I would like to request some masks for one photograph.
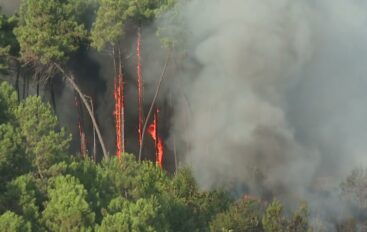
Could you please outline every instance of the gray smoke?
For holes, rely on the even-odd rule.
[[[356,0],[324,0],[320,1],[300,0],[261,1],[253,0],[193,0],[181,1],[178,7],[157,21],[158,27],[164,28],[172,21],[179,22],[170,35],[177,34],[175,41],[179,41],[180,50],[186,54],[178,59],[179,67],[178,73],[170,75],[165,89],[175,98],[172,106],[175,112],[172,122],[170,143],[182,144],[177,148],[183,162],[192,167],[198,181],[202,187],[209,188],[220,185],[243,185],[253,193],[260,193],[264,187],[277,194],[300,199],[307,197],[307,190],[319,184],[321,177],[337,182],[354,167],[366,164],[367,138],[367,79],[365,75],[367,71],[367,2]],[[183,28],[178,33],[176,28]]]
[[[0,0],[0,6],[5,14],[12,14],[17,11],[18,11],[20,3],[20,0]]]

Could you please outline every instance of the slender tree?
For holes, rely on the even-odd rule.
[[[155,17],[174,4],[176,0],[99,0],[99,7],[96,19],[92,29],[92,45],[99,50],[106,50],[113,58],[115,74],[115,86],[119,87],[120,90],[115,87],[115,96],[116,104],[119,104],[119,98],[122,99],[122,107],[115,107],[116,128],[117,140],[117,154],[118,156],[120,151],[124,151],[124,124],[123,89],[124,86],[122,48],[121,42],[125,36],[126,28],[134,28],[137,32],[137,38],[138,63],[140,63],[140,27],[147,23],[152,21]],[[139,145],[142,146],[143,122],[142,100],[143,82],[141,76],[141,72],[140,65],[138,65],[138,79],[137,83],[139,95],[139,130]]]
[[[0,73],[5,74],[9,74],[15,71],[16,77],[15,84],[18,94],[19,99],[19,81],[21,69],[21,63],[19,57],[19,44],[13,32],[14,28],[18,25],[18,18],[14,15],[9,17],[1,13],[1,7],[0,9]]]
[[[167,59],[164,65],[163,71],[158,81],[153,100],[152,101],[149,110],[144,120],[143,111],[143,80],[141,74],[141,45],[142,37],[140,28],[153,20],[175,4],[176,0],[132,0],[130,6],[129,11],[129,16],[134,23],[137,27],[137,74],[138,96],[139,130],[138,129],[139,135],[139,162],[142,157],[142,151],[144,144],[144,139],[147,127],[147,124],[152,113],[153,106],[154,106],[159,93],[160,88],[165,76],[167,65],[169,61],[170,53],[167,57]]]
[[[42,177],[45,170],[52,165],[60,161],[69,147],[71,136],[66,133],[64,128],[61,128],[58,132],[57,129],[59,126],[57,117],[54,114],[50,105],[43,103],[40,97],[32,96],[25,99],[27,100],[22,101],[15,111],[17,122],[20,128],[20,133],[23,137],[27,145],[26,150],[28,157],[32,164],[37,170],[39,175]]]
[[[113,66],[115,79],[114,92],[115,104],[114,113],[115,119],[117,156],[120,156],[125,150],[125,131],[124,92],[124,79],[123,70],[122,47],[120,42],[125,32],[125,25],[128,17],[129,1],[127,0],[99,0],[100,5],[97,14],[96,20],[93,26],[91,35],[92,41],[92,45],[99,50],[106,50],[113,60]]]
[[[0,216],[0,228],[5,232],[28,232],[32,231],[32,228],[30,223],[25,221],[23,217],[19,216],[14,213],[10,211],[8,211],[6,212]]]
[[[81,44],[87,40],[88,33],[84,24],[82,23],[84,15],[81,6],[84,1],[72,0],[24,0],[21,5],[20,12],[20,25],[15,29],[15,33],[20,44],[21,52],[21,56],[24,61],[36,65],[44,65],[50,68],[52,72],[51,77],[56,76],[55,73],[60,73],[64,76],[71,86],[79,95],[89,114],[98,137],[104,157],[108,158],[107,151],[99,127],[91,109],[91,107],[85,96],[75,82],[75,78],[71,71],[67,69],[67,62],[76,51],[80,48]]]
[[[86,200],[87,192],[84,187],[77,178],[69,175],[61,176],[49,180],[48,195],[50,200],[47,203],[42,215],[42,220],[49,231],[91,231],[91,227],[93,226],[95,220],[95,216]]]

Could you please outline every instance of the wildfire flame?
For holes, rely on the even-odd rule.
[[[157,165],[161,168],[163,168],[163,167],[164,147],[162,138],[158,136],[158,115],[159,109],[157,108],[154,114],[153,122],[149,125],[148,132],[152,138],[155,142],[156,152],[156,161]]]
[[[136,45],[137,65],[137,77],[138,97],[138,133],[139,145],[141,145],[142,141],[142,137],[143,117],[143,85],[141,69],[141,38],[140,29],[138,32]]]
[[[114,113],[115,119],[116,139],[116,148],[117,146],[116,154],[119,159],[122,153],[125,151],[123,137],[123,127],[124,107],[124,88],[123,77],[122,73],[119,73],[119,74],[115,80],[114,87],[114,96],[115,104]]]

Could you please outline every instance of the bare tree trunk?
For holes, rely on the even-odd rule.
[[[25,94],[26,90],[26,78],[27,77],[23,76],[23,90],[22,91],[23,99],[25,99],[25,96],[26,92]]]
[[[139,148],[139,162],[141,161],[142,151],[144,143],[145,134],[148,122],[152,113],[153,109],[157,99],[160,89],[162,83],[164,79],[168,64],[170,56],[170,52],[167,56],[167,58],[164,67],[157,85],[154,97],[151,103],[150,108],[146,117],[145,120],[142,132],[142,141]]]
[[[96,163],[97,158],[96,157],[96,148],[97,150],[96,145],[96,131],[93,125],[93,158]],[[94,107],[93,100],[92,98],[89,99],[90,101],[91,108],[93,115],[95,115],[94,112]]]
[[[137,62],[137,83],[138,103],[138,135],[139,147],[142,141],[142,134],[143,120],[144,122],[143,115],[144,115],[143,111],[144,107],[143,100],[143,79],[141,71],[141,39],[140,26],[137,30],[136,52]]]
[[[95,163],[97,160],[97,152],[96,148],[97,150],[96,145],[96,130],[97,129],[93,128],[93,155]]]
[[[173,136],[173,151],[174,159],[175,169],[174,173],[176,174],[178,165],[177,155],[176,142],[176,137],[174,133]],[[172,94],[170,94],[170,105],[173,105]]]
[[[36,92],[37,98],[39,95],[39,91],[40,83],[40,79],[39,75],[37,75],[36,80]]]
[[[20,65],[17,61],[16,63],[16,81],[15,83],[16,89],[18,100],[19,102],[20,100],[20,92],[19,87],[20,71]]]
[[[177,157],[176,142],[176,138],[174,134],[173,137],[173,149],[174,157],[175,169],[175,173],[177,173],[178,163]]]
[[[63,73],[66,78],[76,92],[77,92],[81,99],[89,114],[92,121],[94,127],[96,131],[102,150],[105,159],[109,159],[103,138],[98,125],[95,118],[90,106],[86,98],[77,85],[74,80],[74,77],[71,75],[67,75],[64,69],[60,67],[61,66],[55,63],[55,65],[60,72]]]
[[[49,80],[50,93],[51,97],[51,102],[54,110],[56,113],[56,102],[54,89],[53,80],[51,77]]]
[[[24,98],[28,97],[29,95],[29,78],[26,78],[25,81],[25,94]]]

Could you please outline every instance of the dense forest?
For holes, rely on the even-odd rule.
[[[8,84],[4,82],[0,87],[1,120],[0,129],[1,174],[0,227],[2,231],[150,231],[309,231],[307,205],[302,205],[298,211],[286,218],[281,202],[274,200],[270,205],[254,197],[245,196],[235,201],[229,193],[223,190],[207,191],[200,191],[189,169],[183,168],[170,176],[151,161],[137,162],[133,155],[125,154],[120,159],[116,158],[105,159],[99,164],[88,158],[83,159],[78,156],[71,156],[67,153],[71,138],[59,125],[50,105],[42,102],[39,97],[31,96],[18,103],[16,91]]]
[[[314,39],[297,16],[306,14],[303,5],[279,4],[279,8],[234,1],[242,11],[227,7],[226,1],[188,0],[22,0],[14,12],[0,10],[0,231],[214,231],[222,232],[247,231],[252,232],[367,231],[367,173],[359,156],[352,159],[356,162],[344,169],[342,159],[329,162],[329,157],[319,155],[325,150],[316,151],[311,139],[299,142],[305,135],[297,135],[287,126],[293,122],[282,107],[284,96],[277,93],[289,91],[277,86],[289,81],[283,77],[299,70],[302,62],[312,67],[312,62],[303,57],[308,52],[306,38]],[[339,168],[343,173],[335,185],[328,187]],[[253,38],[242,36],[243,28],[252,33]],[[255,16],[250,13],[261,9],[268,13]],[[252,56],[250,61],[241,56],[246,52]],[[291,12],[283,21],[282,10]],[[284,51],[284,57],[274,57]],[[0,2],[0,7],[9,4]],[[243,4],[250,9],[242,9]]]

